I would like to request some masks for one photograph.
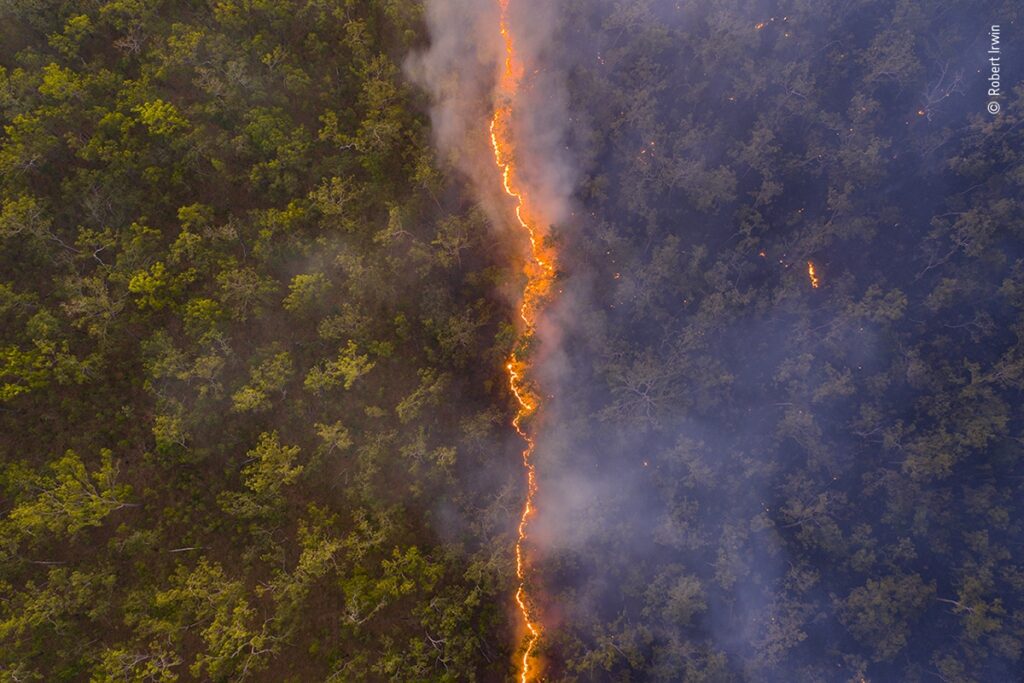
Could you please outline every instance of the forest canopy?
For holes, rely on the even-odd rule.
[[[513,551],[525,485],[505,362],[516,347],[521,245],[500,229],[471,177],[439,147],[430,94],[409,74],[409,60],[435,42],[422,0],[0,0],[0,681],[503,681],[513,677],[522,634],[513,605],[516,571]],[[547,318],[561,344],[538,373],[547,403],[537,422],[537,514],[531,525],[529,586],[542,631],[537,657],[548,681],[934,681],[982,683],[1019,680],[1024,670],[1024,346],[1024,59],[1007,47],[1001,112],[985,112],[990,25],[1019,26],[1021,9],[1009,1],[568,0],[558,4],[544,71],[564,75],[565,149],[574,164],[571,220],[551,228],[561,265]]]
[[[493,387],[493,360],[502,352],[505,312],[492,293],[501,269],[484,248],[486,221],[435,163],[421,106],[400,72],[403,55],[423,38],[417,4],[405,2],[115,2],[19,2],[0,5],[0,193],[0,405],[3,519],[0,525],[0,668],[2,680],[469,680],[509,668],[503,593],[509,570],[500,542],[506,519],[476,515],[487,496],[512,495],[508,479],[460,485],[501,439],[503,395]],[[458,527],[451,539],[438,536],[445,525]]]

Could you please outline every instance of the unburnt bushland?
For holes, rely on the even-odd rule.
[[[409,49],[423,42],[419,3],[393,1],[58,1],[0,2],[0,502],[0,677],[4,680],[469,680],[502,677],[510,667],[507,617],[509,496],[502,458],[506,400],[499,367],[508,345],[507,311],[490,296],[504,277],[484,248],[487,222],[435,165],[418,95],[405,84],[400,66]]]

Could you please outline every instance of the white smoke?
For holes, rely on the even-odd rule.
[[[488,139],[488,127],[493,110],[497,77],[504,64],[504,44],[499,31],[499,7],[497,1],[463,0],[427,0],[426,17],[431,44],[428,49],[412,56],[406,63],[406,72],[431,96],[431,117],[434,142],[444,161],[464,174],[497,225],[508,225],[511,215],[506,199],[502,196],[500,180]],[[532,210],[545,224],[557,226],[570,219],[570,201],[577,175],[565,148],[568,103],[565,74],[551,60],[557,23],[556,7],[540,0],[509,0],[509,21],[517,55],[526,70],[514,108],[513,131],[516,150],[517,181],[529,198]]]

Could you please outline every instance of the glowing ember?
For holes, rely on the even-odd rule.
[[[812,261],[807,261],[808,270],[808,274],[809,278],[812,288],[818,288],[820,283],[819,277],[817,275],[815,267]]]
[[[524,266],[526,280],[519,312],[523,323],[519,344],[506,363],[510,389],[519,406],[512,425],[525,444],[522,457],[527,480],[527,491],[520,517],[515,548],[516,570],[519,583],[515,598],[526,632],[521,664],[520,681],[526,683],[535,676],[530,667],[530,660],[541,633],[540,625],[533,617],[526,585],[526,570],[523,547],[527,537],[528,522],[534,511],[533,501],[538,488],[535,468],[532,462],[536,442],[523,426],[523,421],[538,409],[541,400],[531,389],[526,379],[530,366],[526,350],[534,334],[538,314],[553,285],[555,276],[555,253],[544,245],[538,222],[525,192],[518,184],[511,124],[513,108],[524,71],[517,57],[514,39],[508,23],[508,0],[498,0],[500,11],[499,29],[504,43],[504,65],[498,81],[495,107],[490,126],[490,135],[495,161],[500,170],[505,193],[514,200],[516,221],[526,234],[530,245],[530,258]]]

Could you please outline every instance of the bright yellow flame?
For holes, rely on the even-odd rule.
[[[504,45],[504,64],[498,81],[495,107],[489,130],[495,161],[500,171],[504,192],[514,200],[516,221],[528,237],[530,248],[530,257],[523,268],[526,279],[519,311],[523,324],[519,343],[506,362],[510,390],[519,405],[512,426],[525,443],[522,458],[527,480],[527,490],[520,516],[515,547],[516,573],[519,584],[515,598],[526,632],[520,670],[520,683],[527,683],[536,675],[531,669],[530,659],[541,635],[541,628],[532,613],[526,586],[526,565],[523,546],[527,538],[527,527],[534,510],[533,500],[538,489],[536,473],[532,460],[536,442],[523,426],[523,421],[540,407],[540,397],[532,391],[526,378],[530,365],[526,350],[535,332],[538,314],[554,283],[556,270],[554,250],[543,244],[543,236],[525,191],[518,184],[511,122],[513,110],[524,70],[517,56],[514,39],[508,22],[508,7],[510,0],[498,0],[500,11],[499,29]]]
[[[812,261],[807,261],[808,270],[808,274],[809,278],[812,288],[818,288],[820,283],[819,277],[817,275],[815,267]]]

